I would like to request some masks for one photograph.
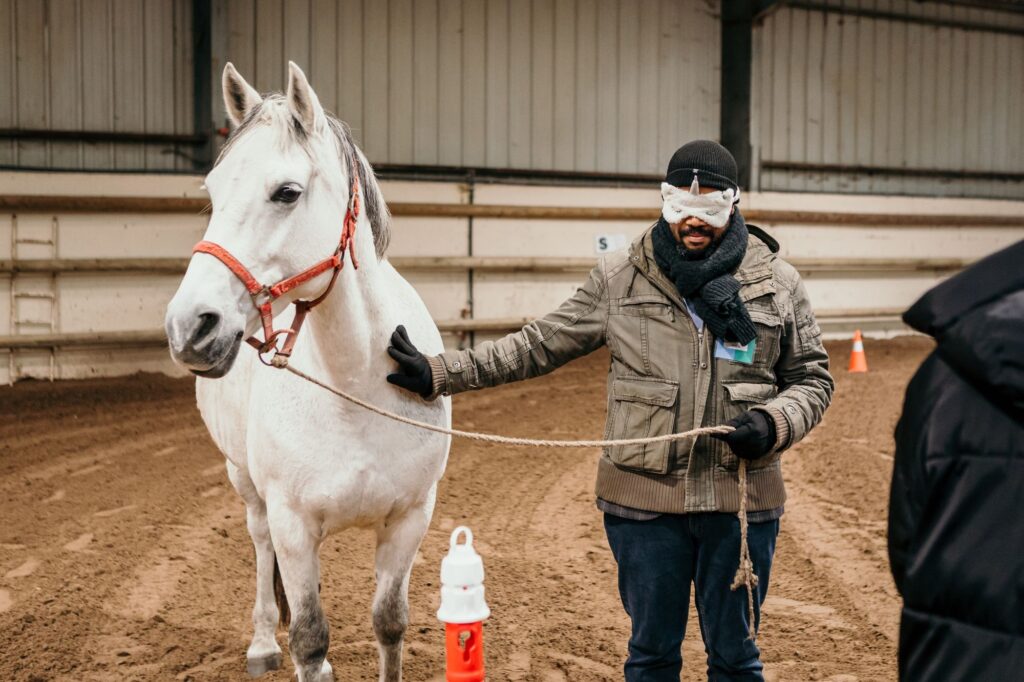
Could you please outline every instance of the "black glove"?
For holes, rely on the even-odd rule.
[[[387,375],[387,381],[404,389],[417,393],[426,399],[433,391],[433,382],[432,371],[426,358],[411,342],[404,326],[399,325],[391,338],[391,345],[387,348],[388,355],[398,363],[400,372]]]
[[[774,421],[771,416],[762,410],[750,410],[726,423],[736,429],[732,432],[714,436],[726,442],[737,456],[746,459],[757,459],[767,454],[774,448],[776,440],[776,429]]]

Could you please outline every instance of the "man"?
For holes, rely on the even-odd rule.
[[[908,325],[935,338],[938,346],[917,371],[907,390],[903,413],[896,429],[896,448],[889,516],[889,557],[896,584],[904,599],[899,640],[899,679],[913,682],[1019,680],[1024,674],[1024,617],[1020,608],[1024,590],[1024,521],[1020,515],[1024,496],[1024,267],[1024,240],[985,259],[926,293],[903,317]]]
[[[587,282],[555,311],[498,341],[430,358],[418,353],[400,326],[388,351],[401,368],[387,380],[429,398],[538,376],[607,344],[611,354],[606,438],[623,439],[671,433],[727,423],[737,427],[721,441],[704,437],[681,442],[607,447],[599,461],[596,490],[610,545],[618,565],[620,595],[633,624],[625,673],[627,681],[679,680],[691,584],[695,585],[697,607],[708,656],[708,676],[714,680],[763,680],[758,648],[749,637],[746,593],[730,590],[740,553],[738,457],[748,459],[749,546],[757,579],[754,627],[766,592],[784,498],[780,454],[817,424],[830,401],[833,385],[818,328],[797,271],[775,256],[779,245],[760,229],[746,226],[738,209],[737,165],[729,151],[713,141],[698,140],[681,147],[671,159],[663,188],[663,217],[623,252],[606,256],[592,271]]]

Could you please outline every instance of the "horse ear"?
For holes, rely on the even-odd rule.
[[[289,108],[295,118],[309,134],[322,128],[326,122],[325,114],[317,96],[311,87],[303,71],[293,62],[289,61],[289,77],[286,96]]]
[[[262,99],[258,92],[243,79],[230,61],[225,66],[222,77],[223,96],[227,113],[233,125],[237,127],[253,109],[261,103]]]

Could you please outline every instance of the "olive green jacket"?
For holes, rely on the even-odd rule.
[[[774,451],[748,465],[749,511],[775,509],[786,501],[780,459],[782,451],[805,436],[821,419],[835,389],[818,327],[797,270],[776,256],[777,242],[752,225],[747,252],[735,275],[741,286],[740,295],[757,327],[756,348],[748,364],[715,357],[715,340],[709,329],[699,333],[676,287],[664,276],[654,261],[650,229],[627,250],[602,258],[582,287],[556,310],[499,340],[429,358],[434,376],[434,397],[536,377],[607,344],[610,350],[606,439],[624,439],[687,431],[697,427],[721,424],[750,409],[763,409],[774,418],[778,438]],[[622,506],[663,513],[736,512],[739,506],[737,459],[726,443],[708,436],[682,441],[605,448],[599,464],[596,490],[598,497]]]

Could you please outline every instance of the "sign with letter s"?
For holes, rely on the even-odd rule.
[[[605,235],[595,235],[595,253],[599,255],[614,252],[624,248],[629,244],[629,240],[627,236],[623,234],[609,234]]]

